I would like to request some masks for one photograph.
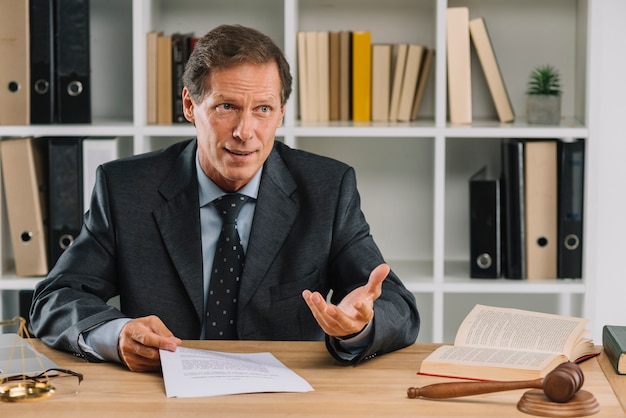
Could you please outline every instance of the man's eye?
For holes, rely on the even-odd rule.
[[[268,113],[270,110],[270,108],[271,107],[263,105],[265,106],[260,106],[260,111],[264,113]]]
[[[231,110],[233,108],[232,105],[231,105],[227,103],[224,103],[220,105],[219,104],[218,108],[221,108],[225,110]]]

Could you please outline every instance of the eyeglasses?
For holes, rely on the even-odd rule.
[[[73,370],[56,368],[52,368],[35,375],[27,375],[21,374],[0,378],[0,400],[7,402],[18,402],[43,399],[52,396],[69,396],[76,395],[83,378],[82,374]]]

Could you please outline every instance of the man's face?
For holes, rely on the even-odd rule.
[[[263,65],[245,64],[212,72],[209,82],[210,87],[201,103],[195,103],[186,88],[183,91],[183,104],[186,118],[195,125],[197,134],[200,165],[207,176],[225,191],[232,192],[238,190],[250,181],[266,160],[272,149],[276,130],[281,124],[285,109],[281,104],[281,82],[276,64],[272,62]]]

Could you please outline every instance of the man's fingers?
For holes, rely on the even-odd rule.
[[[368,281],[366,286],[368,291],[374,293],[377,297],[381,294],[382,290],[382,284],[384,280],[388,275],[390,271],[390,265],[383,263],[374,268],[370,274]]]

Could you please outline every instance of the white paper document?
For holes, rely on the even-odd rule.
[[[314,390],[307,381],[285,366],[270,353],[251,353],[247,354],[229,353],[183,347],[178,347],[175,352],[160,350],[161,361],[166,392],[167,397],[199,397],[258,392],[308,392]]]

